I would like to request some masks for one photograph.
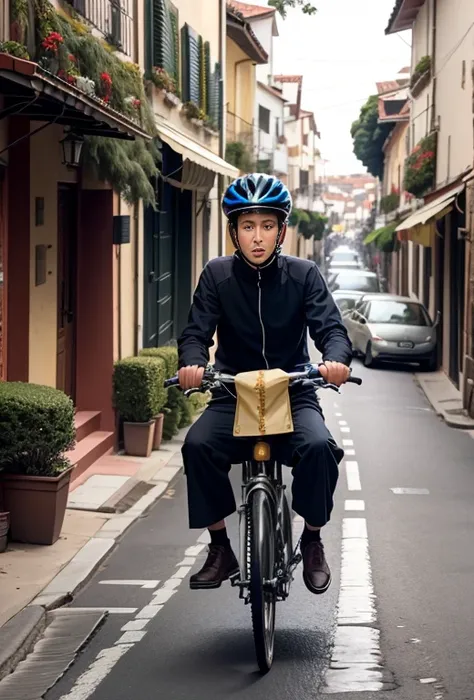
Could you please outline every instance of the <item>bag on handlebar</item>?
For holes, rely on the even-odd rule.
[[[240,373],[235,378],[235,385],[237,393],[237,403],[235,415],[233,435],[240,437],[255,437],[290,433],[294,430],[289,392],[289,376],[284,371],[277,369]]]

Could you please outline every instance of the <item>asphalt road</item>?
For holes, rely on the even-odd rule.
[[[394,700],[471,700],[474,696],[474,543],[474,442],[468,434],[447,428],[433,413],[409,371],[389,368],[369,370],[354,362],[354,371],[365,379],[362,387],[348,386],[341,396],[325,391],[322,401],[329,427],[338,441],[352,440],[346,460],[352,463],[352,483],[346,481],[346,464],[342,464],[333,519],[323,533],[328,559],[333,570],[333,585],[324,596],[312,596],[303,586],[299,567],[288,601],[279,604],[274,667],[264,678],[256,672],[249,609],[238,598],[237,591],[227,584],[217,591],[189,591],[187,568],[198,569],[207,552],[193,549],[201,533],[187,531],[185,482],[183,476],[147,516],[134,525],[73,606],[135,609],[111,614],[60,682],[46,695],[47,700],[131,700],[208,700],[263,700],[268,698],[310,700],[331,692],[335,700],[378,699],[379,690],[357,690],[362,686],[390,690]],[[367,531],[366,550],[352,572],[341,570],[343,520],[365,521]],[[375,609],[374,619],[344,624],[341,615],[348,605],[357,616],[361,606],[352,595],[338,600],[350,580]],[[135,585],[106,585],[105,580],[161,581],[156,590]],[[376,636],[375,647],[367,652],[373,661],[368,668],[361,643],[367,631]],[[146,621],[154,593],[162,606]],[[365,511],[356,511],[346,500],[363,501]],[[417,494],[394,493],[395,488],[421,489]],[[341,630],[347,636],[342,655],[338,641]],[[228,524],[236,545],[236,519]],[[234,469],[234,485],[238,488],[240,474]],[[120,638],[130,646],[116,645]],[[371,582],[363,578],[371,570]]]

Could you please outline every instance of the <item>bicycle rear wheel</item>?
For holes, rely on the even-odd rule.
[[[248,516],[249,520],[250,580],[250,599],[254,640],[258,666],[263,674],[270,670],[273,661],[274,647],[276,600],[276,590],[266,583],[273,579],[275,566],[275,529],[273,521],[272,507],[268,495],[262,490],[256,490],[250,495]]]

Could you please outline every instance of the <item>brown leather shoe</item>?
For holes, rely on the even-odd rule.
[[[309,591],[315,594],[321,594],[327,591],[331,583],[331,573],[324,554],[324,547],[321,541],[308,542],[303,551],[303,579],[305,584]]]
[[[210,544],[208,556],[204,565],[201,570],[190,578],[190,589],[210,589],[219,588],[223,582],[231,576],[239,571],[239,565],[231,547]]]

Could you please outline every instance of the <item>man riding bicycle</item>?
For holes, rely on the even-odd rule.
[[[236,252],[233,256],[212,259],[204,268],[194,295],[187,326],[179,338],[179,383],[183,390],[200,387],[216,329],[218,342],[215,358],[216,369],[233,375],[248,371],[277,368],[289,372],[310,361],[307,344],[307,332],[323,355],[319,373],[328,382],[339,386],[348,380],[352,348],[337,307],[315,263],[280,254],[292,205],[291,195],[285,185],[272,175],[252,174],[238,179],[227,188],[222,204]],[[206,410],[188,432],[182,451],[188,491],[189,521],[191,528],[209,528],[211,540],[207,559],[201,570],[190,578],[191,589],[217,588],[239,569],[227,533],[224,519],[235,511],[236,505],[228,474],[232,465],[251,459],[253,442],[233,435],[236,398],[224,388],[215,392]],[[304,583],[313,594],[325,593],[331,582],[331,575],[319,531],[330,519],[338,474],[338,466],[344,454],[329,433],[313,387],[300,385],[289,390],[295,432],[274,438],[275,459],[293,468],[293,510],[306,520],[301,542]]]

